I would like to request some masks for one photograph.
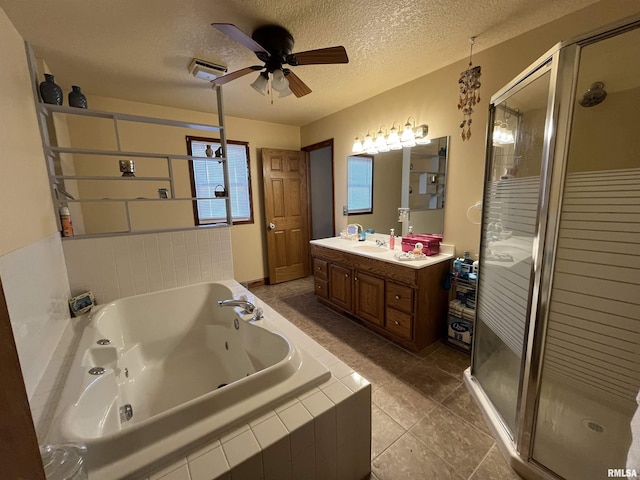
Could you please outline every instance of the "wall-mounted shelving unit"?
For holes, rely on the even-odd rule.
[[[132,222],[132,206],[140,202],[164,202],[167,206],[171,202],[188,201],[192,203],[198,200],[213,200],[225,202],[226,218],[224,225],[232,225],[231,204],[229,193],[223,197],[205,197],[177,196],[176,179],[176,162],[203,161],[217,162],[222,166],[226,192],[228,192],[229,178],[228,166],[226,157],[204,157],[152,151],[153,148],[129,151],[121,148],[121,132],[124,126],[132,124],[142,124],[198,130],[218,133],[223,152],[227,152],[227,141],[225,132],[222,90],[220,86],[213,87],[216,96],[218,120],[218,125],[213,125],[102,111],[42,103],[38,88],[39,84],[34,54],[28,43],[26,46],[32,83],[34,98],[40,100],[36,105],[42,143],[46,161],[56,218],[60,207],[70,204],[123,204],[127,228],[123,230],[79,235],[84,238],[88,237],[132,233],[145,233],[189,228],[191,227],[139,229]],[[77,175],[62,171],[59,167],[64,155],[69,156],[77,155],[89,160],[98,162],[106,157],[116,157],[129,160],[140,159],[156,162],[166,162],[166,175],[141,175],[133,176],[101,175]],[[61,121],[65,123],[68,116],[111,120],[116,148],[78,148],[71,146],[61,146],[54,144],[59,137],[55,125]],[[82,181],[119,182],[160,182],[168,191],[168,198],[152,197],[135,197],[127,196],[110,198],[71,198],[62,184],[66,182],[84,182]],[[191,228],[207,228],[195,225]]]

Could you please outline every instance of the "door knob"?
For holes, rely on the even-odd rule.
[[[270,231],[271,230],[275,229],[275,227],[276,227],[274,223],[269,223],[268,227]]]

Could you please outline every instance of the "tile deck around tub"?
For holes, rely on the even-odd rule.
[[[372,397],[371,402],[372,444],[370,461],[372,473],[364,478],[370,480],[425,479],[488,480],[516,480],[520,478],[508,465],[491,437],[480,412],[463,384],[463,373],[470,363],[470,356],[451,347],[443,341],[434,343],[420,352],[409,352],[368,330],[346,317],[322,305],[315,299],[313,277],[274,285],[254,287],[251,291],[296,326],[342,362],[345,367],[335,363],[329,367],[333,374],[340,377],[340,382],[350,388],[363,376],[371,385]],[[355,371],[350,378],[341,375],[349,369]],[[341,444],[340,439],[337,447],[339,462]]]
[[[223,479],[272,480],[334,479],[357,480],[368,476],[370,469],[371,431],[371,383],[287,320],[278,324],[281,332],[298,347],[305,350],[332,372],[331,378],[321,384],[233,429],[213,441],[199,446],[185,456],[147,475],[148,480],[202,480]],[[244,294],[258,306],[263,307],[265,318],[285,318],[234,281],[223,282],[232,289],[234,297]]]

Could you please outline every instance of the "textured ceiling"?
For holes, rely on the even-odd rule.
[[[469,52],[469,36],[477,36],[475,52],[482,50],[591,4],[597,0],[405,0],[401,2],[382,0],[78,0],[0,0],[0,5],[23,37],[47,63],[61,86],[79,85],[89,98],[92,94],[209,112],[215,111],[214,97],[207,82],[191,77],[187,67],[193,57],[227,65],[230,72],[259,63],[252,52],[211,27],[211,23],[233,23],[250,35],[255,28],[266,23],[276,23],[286,27],[295,37],[294,52],[339,45],[345,46],[351,62],[346,65],[294,66],[294,71],[314,92],[302,98],[291,96],[273,101],[254,92],[249,86],[257,75],[251,74],[223,86],[226,115],[294,125],[304,125],[466,57]]]

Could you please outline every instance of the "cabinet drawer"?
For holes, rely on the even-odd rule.
[[[316,278],[315,281],[315,288],[314,288],[316,295],[323,298],[328,299],[328,283],[327,281]]]
[[[392,308],[408,314],[413,314],[413,295],[414,291],[412,288],[391,282],[387,282],[386,287],[386,305]]]
[[[316,277],[324,279],[327,279],[327,262],[323,260],[315,258],[314,257],[313,264],[313,272]]]
[[[412,315],[407,314],[391,308],[387,308],[386,313],[385,326],[387,330],[400,336],[410,340],[412,339]]]

